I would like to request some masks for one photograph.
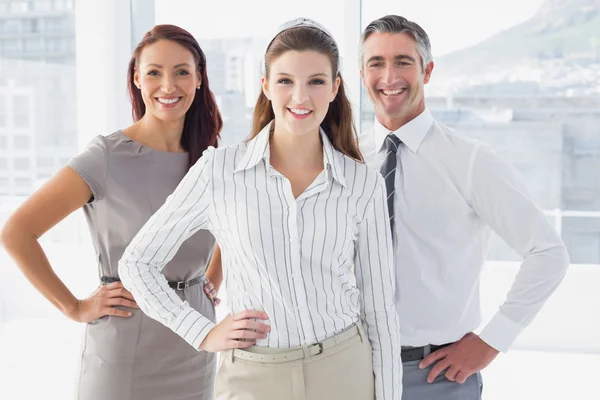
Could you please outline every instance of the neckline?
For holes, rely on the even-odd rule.
[[[134,140],[125,134],[124,133],[121,128],[117,132],[125,141],[133,143],[142,148],[157,154],[172,155],[177,155],[182,156],[189,157],[189,152],[172,152],[159,150],[142,144]]]

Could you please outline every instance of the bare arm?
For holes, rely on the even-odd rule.
[[[83,306],[81,301],[76,298],[55,273],[38,241],[41,236],[74,211],[82,207],[92,196],[91,189],[81,177],[69,167],[64,167],[41,188],[22,204],[10,217],[4,226],[0,235],[1,243],[27,278],[39,292],[64,314],[75,321],[92,320],[102,316],[90,311],[91,303]],[[123,305],[134,307],[131,295],[124,290],[120,284],[115,284],[101,289],[95,294],[102,294],[108,299],[108,293],[117,290],[121,301],[115,297],[109,301],[113,305]],[[125,311],[111,307],[103,315],[109,314],[123,316],[128,316]],[[94,304],[94,309],[108,304]],[[99,298],[89,298],[93,301],[98,302]]]

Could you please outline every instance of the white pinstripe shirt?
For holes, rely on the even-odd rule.
[[[226,148],[208,149],[165,203],[140,231],[126,250],[119,264],[119,274],[125,287],[130,290],[143,311],[172,329],[197,349],[214,324],[179,298],[169,286],[161,272],[184,240],[200,229],[212,231],[221,247],[228,307],[233,314],[250,308],[268,313],[271,330],[266,339],[256,341],[257,345],[284,348],[310,345],[335,335],[361,319],[372,346],[377,399],[401,399],[401,370],[399,321],[394,304],[393,248],[391,243],[384,183],[379,173],[335,150],[325,134],[321,131],[325,169],[303,193],[294,199],[290,181],[270,166],[269,148],[270,124],[250,142]]]

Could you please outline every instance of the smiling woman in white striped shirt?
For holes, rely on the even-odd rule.
[[[223,351],[215,388],[217,399],[361,399],[401,399],[401,367],[398,317],[394,307],[392,247],[383,179],[380,174],[364,165],[357,145],[351,110],[339,69],[339,50],[332,36],[316,22],[304,18],[285,23],[267,48],[261,94],[255,107],[252,138],[246,143],[226,148],[207,150],[165,204],[140,231],[125,252],[119,266],[120,277],[144,312],[174,330],[197,350]],[[228,307],[232,314],[216,325],[174,295],[161,271],[184,240],[199,229],[211,230],[221,247]],[[268,318],[269,329],[247,317]]]

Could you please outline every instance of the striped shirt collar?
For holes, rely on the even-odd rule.
[[[272,121],[264,127],[258,135],[248,142],[247,151],[237,164],[234,173],[235,173],[255,167],[261,160],[265,160],[265,164],[270,168],[270,148],[269,143]],[[321,141],[323,145],[323,159],[325,168],[329,167],[333,178],[344,187],[346,187],[346,181],[341,169],[343,154],[334,148],[326,133],[320,128]]]
[[[384,145],[386,136],[390,133],[394,133],[412,152],[416,154],[425,137],[433,124],[433,117],[428,109],[425,109],[422,113],[401,127],[397,131],[392,132],[381,124],[375,117],[374,131],[375,147],[376,151],[381,151]]]

